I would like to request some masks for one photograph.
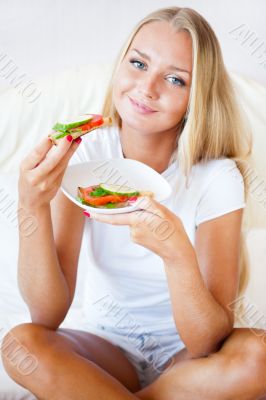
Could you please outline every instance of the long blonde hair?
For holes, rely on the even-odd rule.
[[[251,132],[237,101],[233,86],[225,67],[219,43],[213,30],[204,18],[193,9],[187,8],[172,7],[158,10],[150,14],[142,20],[133,31],[118,57],[115,69],[107,92],[103,109],[103,114],[112,116],[119,126],[121,126],[121,119],[114,105],[112,96],[113,88],[113,79],[117,69],[124,58],[137,32],[146,24],[157,21],[167,21],[178,31],[186,31],[191,35],[193,50],[193,71],[189,102],[186,114],[183,121],[183,128],[178,140],[178,163],[187,178],[193,165],[199,162],[226,157],[234,160],[243,177],[246,201],[249,183],[246,177],[245,168],[251,155],[252,147],[252,139]],[[249,268],[248,255],[244,233],[242,229],[241,236],[240,256],[239,267],[240,271],[238,295],[243,293],[247,285]]]

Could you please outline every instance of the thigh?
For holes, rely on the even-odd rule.
[[[225,359],[232,357],[238,356],[239,358],[244,357],[242,358],[248,357],[252,354],[257,353],[261,353],[262,357],[266,358],[266,331],[261,329],[249,328],[234,328],[231,333],[220,345],[217,351],[204,358],[211,358],[216,355]],[[184,361],[193,359],[186,348],[184,348],[174,355],[172,365],[178,364]]]
[[[76,330],[60,328],[54,331],[37,324],[31,323],[20,325],[12,329],[9,334],[25,347],[30,352],[38,357],[46,356],[49,347],[53,351],[58,351],[58,357],[61,351],[73,352],[86,359],[94,363],[111,375],[124,385],[127,389],[133,392],[139,390],[140,386],[137,374],[134,367],[119,348],[105,339],[88,332]]]
[[[164,400],[170,398],[171,393],[175,390],[176,395],[183,399],[190,393],[191,398],[206,398],[204,395],[200,397],[201,388],[214,392],[209,398],[214,398],[213,394],[218,396],[217,391],[221,381],[221,376],[225,386],[219,388],[225,391],[226,376],[233,386],[234,381],[236,385],[231,389],[237,391],[243,387],[246,392],[243,396],[248,396],[248,390],[256,394],[251,399],[266,400],[266,386],[266,331],[259,329],[239,328],[235,328],[232,332],[221,344],[218,350],[205,357],[199,358],[192,358],[186,348],[176,353],[171,364],[153,383],[136,393],[139,398],[145,400]],[[224,398],[240,398],[238,395],[234,396],[229,396],[224,395]],[[258,397],[258,393],[264,393],[264,397]],[[252,397],[241,397],[242,398],[250,398]]]
[[[139,389],[140,387],[138,376],[134,367],[124,354],[120,348],[111,343],[107,340],[94,334],[88,332],[69,329],[59,329],[56,334],[65,341],[66,345],[71,347],[76,353],[93,362],[103,369],[122,383],[126,387],[133,392]]]

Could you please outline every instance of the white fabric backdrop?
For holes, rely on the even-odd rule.
[[[0,59],[3,52],[17,66],[20,73],[26,72],[28,78],[38,82],[41,77],[60,72],[66,69],[94,62],[113,62],[117,52],[136,22],[150,12],[158,8],[169,6],[184,6],[193,8],[204,16],[212,26],[219,38],[227,67],[232,71],[266,84],[266,31],[265,26],[266,4],[265,0],[224,0],[220,2],[211,0],[98,0],[22,0],[0,0]],[[0,85],[7,85],[6,80],[0,78]]]
[[[0,205],[0,237],[1,241],[0,264],[0,316],[1,340],[4,333],[13,326],[28,319],[29,315],[17,289],[16,274],[18,239],[14,219],[16,213],[17,185],[17,175],[19,162],[34,144],[49,131],[51,126],[56,120],[69,114],[99,111],[108,77],[111,63],[124,39],[137,20],[153,9],[170,5],[167,0],[103,0],[94,1],[80,0],[23,0],[12,0],[8,2],[0,0]],[[251,7],[250,0],[225,0],[220,3],[209,0],[187,0],[185,5],[196,9],[210,21],[220,39],[226,63],[229,69],[266,84],[266,72],[259,63],[258,56],[264,49],[266,37],[264,18],[266,9],[266,3],[262,0],[254,0]],[[259,315],[266,315],[266,310],[264,290],[266,279],[265,267],[266,209],[261,206],[253,194],[248,218],[254,228],[247,237],[251,257],[252,271],[247,297],[257,308]],[[250,80],[234,74],[234,81],[239,91],[239,98],[243,100],[246,112],[250,119],[255,139],[256,167],[257,175],[262,183],[266,181],[265,149],[266,143],[265,133],[266,119],[265,109],[266,99],[266,89]],[[3,76],[6,72],[3,61],[11,61],[11,66],[17,68],[15,75],[25,74],[28,81],[33,81],[41,94],[37,102],[29,103]],[[83,252],[80,261],[78,277],[78,287],[72,311],[65,325],[77,328],[81,317],[82,283],[87,268]],[[15,400],[30,399],[23,390],[10,380],[0,367],[0,400]],[[262,44],[260,51],[251,55],[250,41],[241,44],[250,35],[257,45]],[[229,31],[240,27],[243,24],[243,33],[238,40]],[[184,6],[183,2],[176,0],[170,4]],[[266,329],[266,323],[264,318],[259,324]],[[99,62],[105,63],[100,67]]]

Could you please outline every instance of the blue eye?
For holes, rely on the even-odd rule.
[[[145,68],[145,64],[142,62],[138,60],[134,59],[133,59],[129,61],[131,62],[130,63],[136,67],[134,68],[140,69],[141,69],[141,70]]]
[[[172,76],[168,78],[167,78],[173,85],[178,86],[185,86],[185,83],[183,79],[180,79],[176,77]]]

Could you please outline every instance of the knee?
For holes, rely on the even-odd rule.
[[[36,324],[30,323],[25,323],[15,327],[8,332],[3,339],[1,349],[1,354],[4,367],[9,376],[17,382],[21,384],[27,376],[32,375],[37,370],[40,360],[42,339],[45,334],[46,328]]]
[[[239,357],[236,357],[238,369],[245,381],[250,379],[255,384],[262,382],[266,382],[266,331],[259,329],[251,329],[245,328],[242,335],[239,336],[239,340],[237,345]],[[229,365],[236,365],[234,362],[234,357],[231,352],[231,360],[229,360]]]
[[[248,337],[245,343],[245,350],[246,360],[249,364],[250,370],[254,369],[254,371],[265,379],[266,377],[266,331],[259,329],[251,329],[249,333]]]

